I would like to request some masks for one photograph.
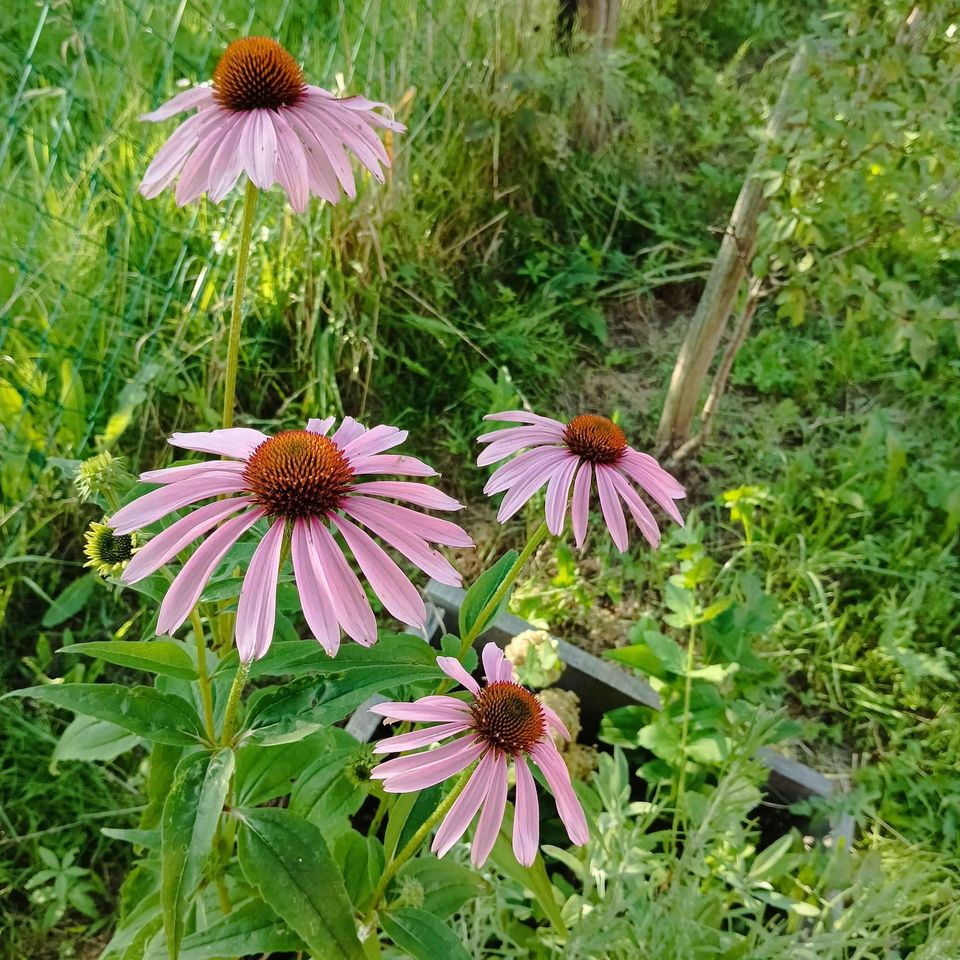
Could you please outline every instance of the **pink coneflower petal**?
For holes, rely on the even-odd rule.
[[[392,615],[406,624],[422,629],[426,620],[426,611],[422,597],[397,564],[365,532],[345,518],[334,515],[330,519],[343,537],[376,595]]]
[[[309,198],[309,179],[308,166],[305,151],[301,141],[282,113],[279,112],[272,118],[277,139],[277,181],[285,188],[294,211],[300,213],[305,211]]]
[[[582,546],[586,533],[589,511],[589,504],[592,476],[592,465],[585,460],[578,470],[574,484],[571,514],[572,527],[576,544],[578,548]]]
[[[488,754],[494,758],[489,774],[489,783],[475,832],[471,853],[471,860],[475,867],[480,867],[484,864],[494,845],[500,830],[505,810],[508,789],[506,756],[500,751],[494,750]]]
[[[276,599],[280,558],[284,532],[284,524],[282,520],[273,523],[255,550],[244,578],[239,597],[236,622],[236,644],[241,660],[245,662],[262,658],[266,653],[274,631],[276,611]]]
[[[525,866],[530,866],[536,857],[539,841],[539,806],[534,779],[525,761],[521,758],[514,763],[516,782],[515,817],[513,831],[513,849],[519,863]]]
[[[548,724],[566,740],[571,739],[568,729],[554,710],[546,705],[541,703],[541,707]]]
[[[354,484],[356,474],[386,465],[433,471],[416,459],[374,452],[394,447],[406,438],[406,431],[385,424],[369,430],[349,416],[329,438],[334,418],[310,419],[305,430],[288,430],[271,437],[249,427],[174,435],[169,440],[172,445],[233,458],[146,472],[140,479],[164,484],[119,510],[111,521],[124,533],[185,507],[228,492],[244,494],[235,500],[201,506],[153,539],[127,571],[129,583],[148,575],[200,536],[209,535],[187,563],[161,607],[160,630],[167,633],[180,625],[219,561],[231,531],[242,532],[261,515],[270,519],[270,532],[258,546],[242,586],[237,643],[244,660],[263,657],[272,639],[283,529],[291,527],[294,575],[308,627],[331,656],[338,650],[341,630],[358,642],[371,645],[377,638],[376,617],[363,585],[350,563],[354,562],[387,611],[401,621],[421,629],[427,616],[423,600],[408,576],[371,534],[378,536],[415,565],[444,582],[460,586],[460,575],[430,543],[462,547],[473,546],[470,537],[456,524],[380,498],[393,497],[439,510],[461,509],[459,502],[422,483],[383,481]],[[237,510],[253,506],[242,529],[232,519],[210,535],[211,528]]]
[[[351,497],[343,507],[345,513],[362,523],[402,554],[412,563],[439,582],[458,587],[462,585],[462,578],[448,560],[419,537],[371,508],[362,497]]]
[[[158,634],[172,633],[184,622],[199,599],[203,589],[217,567],[242,534],[266,513],[261,509],[254,509],[227,521],[205,540],[184,565],[165,595],[160,608],[157,629]]]
[[[208,504],[195,510],[155,536],[135,554],[119,578],[124,582],[132,584],[150,575],[225,518],[244,507],[253,505],[249,498],[239,497]]]
[[[463,505],[438,489],[425,484],[407,481],[372,481],[353,485],[353,491],[358,495],[368,497],[385,497],[404,501],[432,509],[455,511],[463,509]]]
[[[416,529],[418,536],[427,541],[455,547],[473,547],[473,541],[465,531],[455,523],[420,513],[409,508],[395,504],[354,495],[350,501],[350,508],[355,510],[358,503],[362,503],[363,510],[383,518],[394,525]]]
[[[359,96],[342,100],[305,82],[298,63],[272,39],[251,36],[231,43],[216,66],[212,88],[204,85],[182,93],[141,119],[159,122],[183,111],[198,110],[173,135],[148,170],[140,192],[154,197],[180,176],[176,196],[180,205],[195,200],[204,190],[215,203],[224,198],[244,170],[255,185],[266,191],[279,182],[297,211],[305,210],[311,192],[335,204],[344,192],[351,197],[356,196],[356,183],[350,159],[351,154],[377,181],[384,182],[383,167],[390,166],[390,157],[376,130],[384,128],[402,133],[404,126],[375,112],[384,106]],[[194,121],[201,117],[212,122],[204,127]]]
[[[623,472],[641,486],[667,514],[681,526],[685,525],[684,521],[673,499],[686,497],[684,488],[662,469],[655,471],[640,460],[627,456],[622,465]]]
[[[609,475],[610,480],[620,497],[627,506],[634,520],[649,543],[655,548],[659,545],[661,537],[660,531],[653,514],[634,489],[623,476],[616,471],[611,471]]]
[[[314,519],[309,528],[309,534],[324,574],[337,619],[347,634],[356,641],[364,645],[372,645],[376,640],[376,620],[362,585],[347,563],[343,554],[328,531],[321,523]]]
[[[154,111],[140,115],[139,120],[147,122],[159,122],[191,109],[198,108],[213,101],[213,88],[201,85],[177,94]]]
[[[504,497],[498,511],[498,520],[503,523],[514,515],[549,481],[553,474],[570,457],[562,452],[550,457],[544,457],[541,462],[529,469],[517,483]]]
[[[353,465],[355,474],[385,473],[398,475],[430,477],[439,475],[434,469],[416,458],[400,455],[374,455],[358,459]]]
[[[546,494],[545,511],[548,529],[552,535],[559,536],[563,531],[571,486],[578,464],[575,458],[571,458],[559,467],[549,481]]]
[[[599,463],[595,468],[599,499],[603,516],[614,543],[622,553],[628,547],[628,535],[623,510],[609,475],[611,468]]]
[[[373,778],[382,779],[385,792],[405,792],[424,789],[442,782],[461,771],[479,758],[490,748],[477,737],[467,736],[425,753],[391,760],[377,766],[371,774]]]
[[[479,693],[480,687],[476,680],[470,675],[459,661],[453,657],[445,656],[441,656],[437,658],[437,666],[452,679],[458,682],[472,693],[475,694]]]
[[[431,744],[461,732],[465,735],[443,746],[384,761],[371,772],[387,792],[407,792],[427,787],[469,769],[472,762],[480,760],[459,797],[454,800],[433,841],[433,849],[442,857],[462,836],[480,809],[472,851],[473,864],[481,866],[491,851],[502,822],[507,796],[507,768],[510,758],[515,763],[517,791],[513,839],[517,860],[528,866],[535,858],[539,840],[539,806],[534,780],[526,761],[528,756],[539,765],[555,794],[559,814],[574,843],[586,842],[586,821],[548,727],[566,735],[566,730],[553,711],[546,710],[535,696],[516,682],[512,665],[494,643],[487,643],[481,655],[487,683],[481,687],[454,658],[437,657],[438,666],[472,693],[470,704],[447,696],[428,696],[411,704],[383,703],[372,709],[389,721],[412,720],[423,722],[439,721],[439,725],[390,738],[375,748],[379,754]]]
[[[494,751],[490,750],[482,758],[467,782],[466,786],[454,802],[436,833],[431,848],[439,857],[443,857],[465,832],[476,815],[488,791],[491,776],[495,768]]]
[[[173,446],[194,451],[246,460],[262,442],[268,439],[267,435],[256,429],[235,427],[210,432],[176,433],[171,436],[168,441]]]
[[[513,459],[494,470],[483,489],[484,494],[491,495],[509,489],[525,478],[544,469],[544,464],[548,464],[560,455],[555,447],[537,447],[521,453]],[[569,456],[575,462],[576,458]]]
[[[334,169],[312,129],[297,112],[293,111],[286,117],[296,131],[304,147],[307,163],[311,191],[316,195],[332,203],[336,203],[340,195],[340,186]]]
[[[230,472],[211,472],[210,474],[161,487],[146,494],[117,511],[111,518],[111,525],[117,534],[127,533],[148,525],[174,511],[199,501],[223,494],[243,492],[246,486],[242,477]]]
[[[145,173],[140,191],[147,199],[151,199],[161,193],[179,174],[199,140],[210,128],[218,125],[222,118],[214,112],[207,111],[192,116],[179,127],[158,152]]]
[[[336,418],[332,415],[324,419],[314,418],[309,419],[306,427],[307,431],[315,433],[324,436],[328,433]]]
[[[434,695],[421,698],[413,703],[387,702],[370,706],[368,711],[394,720],[424,722],[457,722],[469,715],[469,706],[462,701],[450,696]]]
[[[383,452],[401,444],[408,438],[408,432],[391,426],[379,425],[367,431],[362,435],[355,438],[346,443],[343,447],[344,454],[355,460]]]
[[[500,648],[495,643],[488,643],[484,645],[481,657],[487,683],[493,683],[507,681],[514,681],[513,665],[505,656]]]
[[[328,655],[335,656],[340,646],[340,631],[333,605],[319,562],[309,538],[307,521],[301,518],[294,522],[291,544],[291,551],[295,578],[305,618],[309,627]]]
[[[531,749],[531,755],[545,776],[556,801],[559,815],[572,841],[577,844],[587,843],[589,833],[584,813],[574,792],[567,767],[552,740],[547,738],[542,740]]]
[[[196,199],[208,190],[211,180],[211,165],[220,145],[224,131],[231,125],[229,115],[219,114],[219,123],[212,124],[198,144],[182,168],[175,192],[175,198],[178,205],[182,206]]]
[[[518,427],[482,434],[478,439],[489,446],[477,458],[478,465],[488,465],[512,457],[494,470],[483,490],[489,495],[504,493],[497,515],[501,523],[511,518],[546,484],[545,517],[548,531],[555,535],[562,534],[569,502],[576,546],[581,547],[586,536],[591,488],[594,476],[605,525],[616,546],[622,551],[627,549],[629,538],[623,503],[649,543],[656,547],[661,539],[658,524],[631,481],[652,497],[671,518],[682,524],[682,519],[674,501],[684,495],[683,487],[649,455],[631,449],[621,428],[607,417],[583,413],[566,424],[518,410],[489,416],[485,419],[521,423]]]
[[[208,196],[212,202],[219,203],[233,190],[242,171],[242,165],[239,148],[245,126],[245,118],[241,115],[231,117],[220,131],[220,144],[211,164],[208,189]]]
[[[562,432],[565,428],[564,424],[554,419],[538,415],[524,411],[509,411],[499,413],[484,415],[485,420],[504,422],[513,422],[539,425],[550,428],[559,428]]]
[[[244,470],[244,464],[236,462],[211,461],[202,463],[179,466],[141,473],[140,482],[164,485],[179,481],[220,474],[234,474],[242,477]]]
[[[448,737],[467,730],[471,724],[465,719],[460,722],[441,723],[427,728],[409,733],[397,735],[377,742],[374,748],[374,753],[390,753],[432,745]]]

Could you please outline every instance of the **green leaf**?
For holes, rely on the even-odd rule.
[[[108,828],[104,827],[100,831],[104,836],[151,850],[159,850],[161,841],[159,829],[136,829]]]
[[[181,697],[144,686],[127,687],[117,684],[53,683],[6,693],[0,700],[10,697],[28,697],[48,702],[80,714],[112,722],[138,736],[161,743],[176,745],[196,744],[205,738],[196,709]]]
[[[484,608],[492,599],[512,568],[518,556],[517,550],[510,550],[476,580],[467,592],[460,607],[459,618],[460,637],[464,637],[468,632],[475,631],[478,637],[495,618],[499,610],[490,611],[480,622],[480,617]]]
[[[327,840],[332,842],[337,836],[349,827],[349,817],[359,809],[365,798],[365,793],[348,780],[344,772],[347,763],[356,746],[352,746],[333,751],[327,751],[319,756],[302,772],[291,793],[289,807],[291,811],[319,828]]]
[[[213,839],[235,766],[233,750],[222,748],[213,753],[203,752],[187,755],[179,765],[163,810],[161,826],[161,898],[167,947],[171,960],[176,960],[184,928],[184,915],[199,881],[204,867],[211,856]]]
[[[290,793],[294,784],[316,757],[332,749],[331,730],[323,730],[298,742],[264,750],[253,744],[239,748],[236,755],[237,765],[235,778],[236,802],[237,806],[257,806]]]
[[[663,617],[666,623],[677,628],[683,628],[695,625],[698,621],[696,610],[696,601],[693,591],[683,588],[672,582],[668,582],[665,588],[664,599],[665,604],[673,612]]]
[[[224,957],[280,953],[298,953],[306,950],[302,940],[280,920],[278,916],[262,901],[250,900],[232,910],[230,914],[218,920],[205,929],[187,936],[180,945],[179,960],[217,960]],[[165,960],[166,955],[160,944],[151,947],[146,960]]]
[[[286,810],[271,807],[240,810],[239,859],[244,875],[261,897],[303,940],[314,955],[325,960],[364,960],[353,919],[353,911],[342,876],[318,827]]]
[[[100,761],[111,760],[136,746],[140,741],[138,737],[127,733],[116,724],[86,716],[77,716],[66,728],[58,741],[53,753],[50,768],[52,773],[56,773],[58,763],[65,760]]]
[[[366,837],[355,830],[351,829],[337,839],[335,850],[337,862],[343,865],[343,874],[346,888],[351,900],[357,909],[361,910],[366,907],[385,866],[385,857],[382,843],[375,837]]]
[[[418,960],[471,960],[457,936],[442,920],[421,909],[407,907],[381,914],[381,922],[384,930],[399,947]]]
[[[402,849],[428,817],[437,807],[440,801],[441,787],[437,785],[420,791],[406,793],[396,796],[391,807],[384,836],[384,845],[388,857],[394,856],[397,851]]]
[[[177,766],[184,751],[185,747],[160,743],[153,745],[150,753],[146,789],[148,804],[141,817],[139,827],[144,828],[159,828],[164,803],[171,787]]]
[[[443,919],[456,914],[467,901],[490,895],[490,886],[477,871],[445,859],[439,860],[431,856],[423,856],[407,861],[399,874],[417,880],[423,889],[423,908],[432,914]]]
[[[92,592],[97,577],[95,573],[91,571],[70,583],[51,603],[42,620],[42,627],[51,628],[57,626],[79,612],[87,602]]]
[[[97,641],[65,646],[58,652],[81,654],[99,658],[110,663],[185,680],[197,680],[198,674],[191,659],[181,646],[171,641],[154,640],[150,641]]]
[[[330,657],[317,643],[307,640],[273,642],[265,658],[253,663],[250,673],[251,680],[266,676],[311,676],[315,678],[338,678],[344,688],[371,683],[375,680],[385,686],[411,683],[421,680],[431,681],[443,677],[435,661],[435,651],[419,637],[408,635],[383,635],[372,648],[354,644],[344,645],[335,657]],[[239,662],[235,650],[221,662],[215,673],[233,675]]]

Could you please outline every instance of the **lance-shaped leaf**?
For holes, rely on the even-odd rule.
[[[210,857],[213,839],[234,769],[234,753],[228,748],[222,748],[213,753],[201,752],[187,755],[180,763],[164,806],[161,825],[161,900],[163,908],[165,933],[170,959],[176,960],[184,930],[184,917],[203,870]]]
[[[240,810],[239,860],[246,879],[257,891],[262,899],[301,937],[315,957],[325,960],[364,960],[353,917],[353,910],[341,873],[330,852],[319,828],[287,810],[275,808],[256,808]]]
[[[138,736],[160,743],[183,746],[197,743],[205,739],[198,714],[194,707],[182,697],[145,686],[128,687],[116,684],[71,683],[67,684],[51,683],[10,692],[3,697],[29,697],[51,703],[79,714],[111,722]]]
[[[110,663],[185,680],[196,680],[198,675],[192,660],[183,648],[177,643],[162,640],[140,641],[121,640],[117,641],[96,641],[70,645],[59,649],[61,653],[82,654],[104,660]]]

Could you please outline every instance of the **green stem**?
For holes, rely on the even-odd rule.
[[[236,722],[236,714],[242,692],[250,670],[250,664],[240,661],[229,695],[225,712],[221,742],[222,746],[229,746],[234,735]]]
[[[691,625],[688,640],[685,679],[683,717],[682,722],[680,752],[680,760],[681,764],[677,789],[677,796],[674,811],[672,835],[675,844],[683,803],[685,785],[687,761],[686,751],[689,732],[690,707],[691,699],[692,679],[691,674],[694,667],[694,659],[696,640],[696,632],[695,627]]]
[[[473,625],[461,639],[461,645],[458,659],[462,660],[477,638],[488,625],[488,622],[497,610],[525,565],[545,537],[548,531],[545,519],[540,524],[531,536],[504,579],[491,598],[483,607]]]
[[[453,787],[433,813],[429,816],[402,850],[387,865],[372,895],[370,907],[364,919],[363,926],[369,926],[389,884],[398,871],[417,851],[424,840],[436,825],[449,811],[467,784],[475,766],[470,765],[461,775]]]
[[[196,607],[191,612],[190,617],[196,639],[198,679],[204,711],[204,724],[208,739],[211,744],[216,743],[216,732],[215,727],[211,685],[207,670],[206,655],[207,651],[205,644],[203,627]]]
[[[238,360],[242,321],[242,307],[246,280],[256,201],[259,189],[248,179],[245,193],[241,231],[238,253],[229,332],[222,424],[223,428],[229,428],[233,426]]]

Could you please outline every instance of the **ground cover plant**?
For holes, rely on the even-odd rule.
[[[311,4],[80,2],[19,7],[0,31],[2,87],[0,289],[3,689],[33,692],[1,701],[0,938],[5,956],[394,956],[948,957],[958,955],[958,570],[957,95],[959,26],[949,5],[748,2],[624,4],[614,38],[592,35],[588,16],[565,37],[553,3]],[[338,512],[333,534],[371,587],[368,614],[347,575],[326,606],[309,555],[342,570],[313,522],[251,526],[207,588],[181,580],[180,601],[162,572],[139,578],[165,534],[196,508],[133,522],[111,541],[97,527],[164,478],[154,472],[207,457],[167,446],[168,436],[224,428],[223,410],[276,441],[327,417],[346,448],[353,418],[410,432],[398,454],[438,467],[416,510],[466,504],[453,529],[427,519],[449,554],[392,553],[418,588],[425,580],[404,558],[473,586],[459,634],[434,651],[399,630],[420,619],[415,590],[394,579],[358,526]],[[228,44],[247,35],[276,38],[312,82],[395,121],[354,147],[355,198],[318,174],[311,200],[294,181],[252,197],[245,180],[197,183],[228,195],[178,206],[175,183],[146,198],[137,190],[178,119],[143,125],[137,117],[210,77]],[[547,648],[514,662],[533,727],[488,753],[452,761],[448,780],[421,783],[404,752],[433,742],[409,706],[438,687],[478,705],[510,667],[488,653],[473,685],[472,642],[512,587],[512,611],[651,680],[665,707],[616,709],[575,747],[537,726],[532,687],[576,742],[579,723]],[[802,47],[806,65],[759,172],[765,202],[739,303],[757,302],[708,437],[687,456],[653,446],[676,353],[791,62]],[[686,489],[680,529],[661,511],[673,498],[647,485],[664,539],[593,495],[590,523],[580,531],[574,474],[534,491],[510,468],[482,493],[498,463],[475,464],[485,414],[523,410],[560,419],[599,414],[603,445],[587,450],[602,467],[620,440],[655,454]],[[846,784],[830,804],[806,802],[772,835],[759,746],[785,750]],[[341,728],[353,708],[378,689],[399,709],[399,765],[389,767]],[[815,837],[842,810],[857,822],[853,849],[835,850]],[[243,574],[260,583],[267,549],[284,558],[276,591],[242,592]],[[236,287],[246,291],[235,365],[228,350]],[[484,798],[468,786],[472,760],[501,785]],[[520,753],[538,764],[508,775],[499,758]],[[452,736],[477,736],[448,702]],[[568,491],[576,524],[555,538]]]

